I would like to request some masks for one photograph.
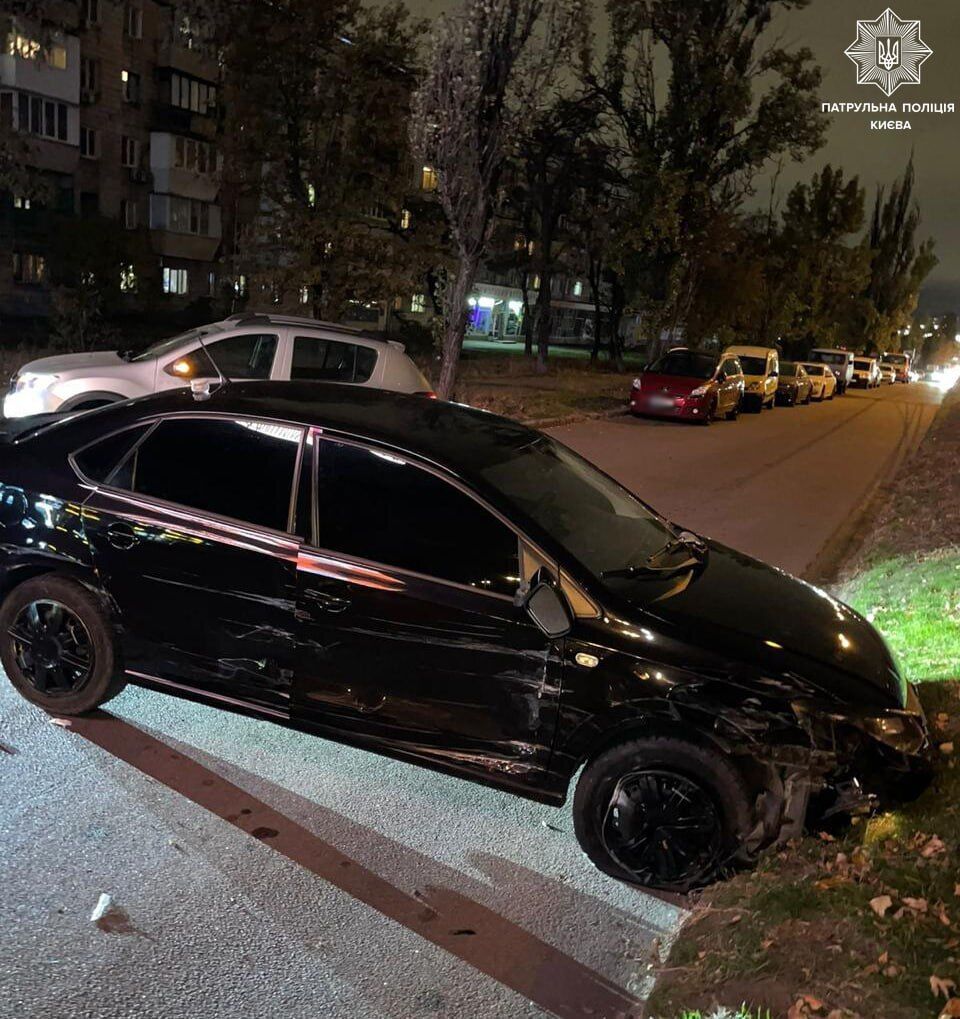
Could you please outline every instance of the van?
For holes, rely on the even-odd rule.
[[[854,368],[852,385],[861,386],[868,389],[880,386],[881,380],[878,358],[863,356],[857,356],[854,360]]]
[[[741,365],[745,381],[744,400],[744,408],[757,412],[761,411],[765,406],[772,409],[775,405],[779,376],[779,355],[776,349],[767,347],[744,345],[735,345],[727,348],[725,353],[736,357]]]
[[[810,362],[826,364],[837,378],[837,386],[836,391],[838,395],[843,395],[849,385],[853,382],[854,360],[854,352],[840,348],[813,348],[805,359]]]

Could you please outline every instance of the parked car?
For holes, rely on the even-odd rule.
[[[8,418],[47,412],[89,409],[122,400],[189,385],[192,381],[218,378],[218,371],[231,379],[313,380],[346,383],[432,396],[429,383],[406,354],[401,343],[370,337],[361,331],[308,318],[261,313],[245,313],[162,340],[137,353],[112,351],[55,355],[25,364],[14,377],[2,410]]]
[[[837,394],[842,396],[853,381],[853,370],[854,355],[851,351],[841,348],[814,348],[808,353],[807,361],[826,365],[833,373],[837,381]]]
[[[756,412],[761,411],[765,405],[771,409],[775,406],[779,372],[779,356],[776,349],[756,346],[735,345],[728,348],[725,353],[738,359],[743,371],[745,383],[744,406]]]
[[[802,364],[811,382],[813,399],[820,401],[834,399],[838,384],[836,376],[830,368],[821,363],[803,362]]]
[[[631,413],[692,420],[705,425],[721,415],[733,421],[739,416],[744,392],[744,376],[736,357],[695,351],[685,348],[673,348],[648,367],[633,382],[630,399]]]
[[[894,381],[898,382],[907,383],[911,382],[911,359],[909,354],[902,352],[889,352],[881,355],[880,362],[881,372],[884,366],[892,367],[895,376]]]
[[[780,367],[780,373],[777,391],[777,401],[785,405],[792,406],[799,404],[810,404],[812,397],[813,387],[810,379],[803,365],[792,362],[781,362]]]
[[[888,363],[881,363],[879,367],[881,383],[894,384],[897,382],[897,372],[893,365]]]
[[[880,385],[880,374],[879,363],[876,358],[860,356],[854,359],[854,371],[852,385],[868,388],[873,388]]]
[[[586,854],[609,875],[654,887],[683,891],[711,880],[776,840],[798,836],[811,804],[848,810],[915,789],[927,772],[929,740],[923,711],[880,635],[863,617],[824,591],[672,523],[555,439],[480,410],[367,388],[305,383],[246,382],[195,393],[179,390],[81,413],[6,422],[0,453],[0,592],[0,658],[9,681],[28,701],[60,716],[92,711],[133,683],[280,723],[560,806],[579,771],[572,807],[576,834]]]

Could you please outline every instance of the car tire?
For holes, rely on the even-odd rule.
[[[683,893],[715,881],[731,869],[736,860],[743,857],[743,840],[751,827],[751,800],[745,781],[729,759],[717,752],[676,737],[647,736],[625,742],[600,753],[582,772],[574,795],[573,816],[576,835],[582,850],[600,870],[616,878],[650,888]],[[701,821],[699,828],[691,829],[689,823],[682,824],[673,803],[695,804],[691,816]],[[648,833],[646,849],[636,852],[645,828]],[[681,866],[681,847],[691,862]],[[662,849],[654,852],[653,833]],[[671,832],[670,821],[681,826]]]
[[[741,400],[739,396],[725,416],[728,421],[736,421],[738,418],[741,411]]]
[[[0,660],[11,683],[24,698],[55,715],[76,715],[91,711],[110,700],[122,691],[126,683],[115,632],[105,604],[96,593],[73,579],[56,575],[43,575],[26,581],[13,589],[0,607]]]

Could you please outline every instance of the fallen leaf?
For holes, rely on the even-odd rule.
[[[827,1014],[826,1019],[844,1019],[844,1013],[839,1009],[835,1009]]]
[[[893,904],[892,898],[888,895],[882,895],[871,899],[869,903],[870,907],[878,917],[883,917],[887,911]]]
[[[820,1011],[823,1009],[824,1005],[822,1001],[811,995],[803,995],[802,1000],[808,1008],[814,1011]]]
[[[889,953],[885,951],[878,957],[877,961],[879,965],[884,966],[889,962]]]
[[[946,755],[952,754],[954,750],[954,743],[951,741],[940,743],[939,748],[940,752]]]
[[[919,898],[903,897],[902,901],[908,908],[916,912],[924,914],[927,912],[928,908],[927,900],[923,898]]]
[[[844,874],[835,874],[828,878],[819,880],[814,883],[814,887],[819,890],[828,890],[845,884],[852,883],[851,879]]]
[[[928,859],[945,851],[946,847],[942,840],[935,835],[930,838],[921,851],[921,857]]]
[[[960,897],[960,883],[956,883],[954,889],[954,893],[955,897]]]
[[[889,978],[896,977],[901,971],[899,967],[894,964],[890,964],[883,969],[883,975]]]
[[[955,1019],[960,1016],[960,998],[955,997],[948,1000],[937,1019]]]
[[[956,986],[955,982],[951,979],[942,978],[936,975],[930,975],[929,981],[931,992],[935,997],[944,996],[942,997],[950,999],[950,993]]]
[[[831,843],[836,841],[835,837],[829,833],[824,831],[820,831],[817,836],[824,842]]]

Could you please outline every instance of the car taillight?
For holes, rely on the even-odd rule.
[[[440,399],[435,392],[431,390],[427,390],[425,391],[419,391],[413,394],[415,395],[419,395],[427,399],[431,399],[435,400]]]

